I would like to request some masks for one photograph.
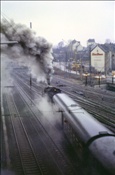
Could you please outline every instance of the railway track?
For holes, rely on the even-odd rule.
[[[87,99],[88,99],[87,103],[91,103],[91,102],[96,104],[97,107],[98,105],[99,109],[101,105],[101,110],[105,111],[105,113],[106,111],[108,115],[110,114],[111,116],[111,111],[115,112],[115,96],[114,98],[113,93],[106,94],[105,90],[104,92],[103,90],[100,95],[100,91],[99,93],[97,89],[97,92],[91,92],[91,90],[86,89],[84,90],[82,86],[82,91],[83,92],[79,91],[81,88],[77,85],[76,87],[74,84],[74,86],[69,83],[69,86],[65,80],[64,82],[64,86],[60,86],[59,84],[59,88],[63,91],[67,92],[67,91],[73,94],[73,92],[75,96],[77,96],[81,94],[82,93],[81,97],[82,95]],[[40,88],[38,84],[36,87],[36,82],[33,81],[33,86],[38,92],[41,87]],[[29,82],[28,78],[26,79],[27,83]],[[42,85],[43,90],[45,86],[46,85]],[[21,75],[21,78],[23,78],[25,77]],[[109,112],[108,113],[106,109],[108,109]],[[92,107],[95,105],[91,106]]]
[[[114,94],[113,92],[109,92],[105,90],[101,90],[101,91],[94,88],[86,87],[85,87],[81,85],[75,84],[77,83],[71,83],[73,82],[70,83],[69,81],[62,78],[58,78],[56,75],[56,77],[53,81],[54,87],[56,84],[57,88],[59,86],[60,88],[67,89],[67,90],[75,93],[78,94],[82,93],[82,94],[84,97],[89,99],[93,101],[96,100],[94,101],[98,101],[98,103],[102,104],[102,103],[111,107],[112,108],[114,108],[115,106],[115,99]],[[62,84],[61,82],[57,82],[59,81],[62,80]]]
[[[112,130],[115,134],[115,113],[113,109],[113,111],[109,111],[111,110],[105,106],[106,107],[102,106],[98,105],[100,104],[92,103],[93,102],[89,103],[90,102],[85,99],[82,99],[82,98],[78,96],[78,97],[74,95],[73,94],[63,90],[66,94],[67,94],[77,102],[87,111],[91,114],[102,123],[106,125],[106,127],[107,127]]]
[[[27,99],[24,97],[24,95],[26,92],[25,93],[22,89],[23,93],[21,91],[22,95],[21,96],[25,98],[23,99]],[[60,145],[56,143],[56,144],[58,147],[59,149]],[[20,84],[19,86],[19,83],[17,87],[19,88]],[[78,165],[76,166],[79,166],[79,162]],[[62,159],[63,158],[59,159],[62,160]],[[29,104],[28,101],[27,103]],[[22,87],[22,86],[21,85],[21,87]],[[33,100],[33,102],[34,102],[34,101]],[[35,107],[35,104],[34,105]],[[34,123],[34,125],[35,125],[35,124]],[[54,139],[53,138],[53,140],[54,140]],[[62,153],[62,150],[61,151]],[[53,152],[53,151],[52,150],[52,152]],[[54,156],[55,156],[55,155],[54,154]],[[58,157],[58,156],[57,155],[57,157]],[[64,166],[63,165],[63,167],[64,167]],[[70,172],[69,173],[70,175]],[[85,172],[84,173],[85,175]],[[83,174],[83,173],[82,172],[82,174]]]
[[[42,89],[40,89],[44,87],[44,84],[41,88],[38,84],[36,87],[36,82],[33,81],[31,89],[29,83],[29,79],[19,75],[14,75],[15,83],[16,83],[14,89],[15,93],[10,95],[6,95],[6,99],[10,113],[10,118],[17,147],[18,151],[18,154],[15,154],[15,159],[16,163],[15,163],[18,174],[22,175],[30,174],[34,175],[38,174],[49,175],[62,175],[86,175],[81,164],[75,155],[70,156],[68,161],[68,157],[65,153],[71,148],[69,144],[65,141],[63,136],[59,134],[61,131],[61,126],[57,131],[57,127],[53,125],[45,118],[45,123],[41,111],[37,108],[36,103],[36,99],[40,98],[42,94]],[[95,117],[97,117],[100,121],[100,116],[95,110],[95,104],[88,101],[89,107],[87,106],[87,102],[77,97],[72,94],[72,98],[83,105],[90,113],[95,113]],[[104,116],[102,116],[102,123],[106,122],[108,119],[103,120]],[[108,123],[108,127],[113,128],[109,122]],[[64,146],[61,145],[63,139]],[[50,131],[52,126],[53,131],[54,132]],[[62,140],[57,139],[63,137]],[[114,116],[113,119],[114,122]],[[112,120],[112,115],[111,118]]]
[[[14,134],[14,135],[16,142],[18,150],[19,155],[16,156],[15,159],[17,163],[16,171],[20,174],[29,175],[27,174],[40,175],[38,174],[42,175],[44,174],[40,164],[37,160],[36,155],[32,146],[30,139],[23,123],[22,118],[21,118],[16,106],[12,95],[6,95],[6,98],[8,106],[10,113],[10,118]],[[32,161],[29,161],[30,160]]]
[[[34,116],[35,121],[33,125],[35,128],[35,125],[37,129],[35,130],[38,130],[38,125],[36,125],[36,123],[40,123],[41,127],[42,131],[43,129],[43,134],[45,134],[44,138],[45,137],[47,137],[47,139],[43,139],[43,143],[45,146],[44,150],[46,150],[50,153],[50,157],[53,157],[53,160],[61,171],[62,174],[66,174],[71,175],[76,174],[72,167],[73,167],[72,163],[71,164],[69,161],[68,163],[68,158],[66,157],[64,152],[65,152],[64,148],[60,144],[55,136],[59,131],[54,131],[57,129],[54,127],[53,133],[49,131],[49,128],[45,127],[51,125],[46,119],[45,121],[45,125],[43,124],[43,120],[45,120],[41,117],[38,118],[38,112],[41,112],[37,110],[36,109],[36,105],[33,99],[32,101],[33,105],[32,105],[33,107],[31,108],[29,108]],[[30,107],[31,107],[30,101],[29,97],[19,84],[18,84],[17,88],[19,93],[21,93],[21,95],[24,99],[23,100],[25,101],[26,105],[30,104]],[[75,163],[72,159],[71,158],[71,162],[73,161],[73,163],[74,165]],[[76,166],[78,164],[80,163],[76,163]],[[32,121],[33,123],[33,119],[32,117]],[[41,140],[43,136],[44,135],[42,135]],[[43,151],[41,151],[42,153],[43,155]],[[59,134],[61,138],[61,136],[59,133],[58,136]],[[50,135],[48,134],[49,132],[50,134]],[[54,158],[56,157],[57,159]],[[60,174],[59,172],[58,174]],[[41,131],[40,132],[41,134]],[[50,173],[51,175],[51,172]]]
[[[104,124],[115,133],[115,111],[114,109],[103,104],[103,106],[101,103],[101,105],[95,101],[94,103],[94,101],[90,101],[79,96],[80,95],[74,94],[66,90],[64,90],[64,87],[60,87],[60,88],[63,92],[67,94],[76,101],[80,103],[82,107],[88,111],[90,113],[97,119]],[[39,93],[37,87],[39,88],[41,88],[37,86],[36,88],[34,81],[33,83],[34,87],[33,88],[34,92],[37,94]],[[21,78],[20,80],[22,81]]]
[[[57,174],[76,175],[76,171],[78,175],[80,170],[81,173],[82,169],[79,166],[79,164],[77,159],[74,155],[74,159],[71,154],[72,154],[68,152],[69,156],[70,155],[70,160],[66,157],[68,157],[65,153],[69,147],[72,149],[66,138],[65,137],[66,141],[65,143],[64,138],[62,139],[65,144],[69,146],[65,147],[63,147],[61,143],[60,142],[61,134],[58,134],[59,130],[55,132],[56,128],[55,126],[53,132],[50,132],[51,128],[50,127],[46,127],[49,123],[45,119],[45,125],[43,126],[42,124],[43,122],[38,115],[40,112],[36,107],[36,105],[33,99],[31,99],[29,86],[23,85],[25,86],[18,84],[17,87],[18,88],[14,87],[15,94],[13,91],[13,99],[12,105],[9,98],[9,100],[7,99],[9,106],[12,109],[11,112],[15,111],[13,112],[17,115],[15,115],[15,119],[13,116],[13,121],[19,117],[20,117],[25,129],[25,130],[29,136],[30,142],[34,151],[38,149],[39,148],[40,153],[41,151],[41,157],[39,152],[35,153],[37,162],[39,163],[39,159],[42,159],[42,165],[40,165],[41,170],[42,170],[42,174],[52,175]],[[31,130],[34,130],[34,134],[38,135],[39,141],[39,145],[38,142],[36,147],[35,145],[35,139],[34,141],[32,137],[33,135],[33,131]],[[28,107],[27,111],[29,111],[30,112],[26,114],[19,114],[19,111],[23,110],[24,106]],[[42,169],[45,163],[46,160],[46,168],[48,172],[43,173],[44,171]],[[18,130],[18,126],[14,124],[16,129],[17,129],[17,134],[21,128],[21,125]],[[17,108],[13,110],[13,104]],[[24,135],[21,131],[22,134],[19,133],[19,136]],[[18,111],[16,114],[16,109]],[[29,159],[24,158],[29,161]],[[48,166],[47,168],[48,164],[50,164],[49,167]],[[48,132],[49,133],[51,134],[49,136]],[[57,137],[58,138],[60,139],[58,141]],[[25,138],[21,139],[24,140],[24,139]],[[34,164],[33,167],[35,167]],[[82,174],[84,174],[83,171]]]

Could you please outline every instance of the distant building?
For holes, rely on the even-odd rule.
[[[78,52],[78,51],[82,51],[83,49],[83,47],[80,43],[80,41],[72,40],[75,42],[72,42],[72,50]]]
[[[69,61],[70,60],[74,60],[75,62],[78,58],[78,52],[83,50],[83,47],[80,43],[80,41],[78,41],[74,39],[75,40],[72,40],[69,44],[67,48],[67,53]]]
[[[90,44],[91,45],[95,44],[95,40],[94,39],[91,39],[87,40],[87,48]]]
[[[113,43],[105,43],[104,45],[105,49],[108,49],[109,51],[108,58],[109,56],[110,64],[110,71],[115,71],[115,44]]]
[[[111,72],[115,67],[114,61],[115,53],[115,44],[99,44],[95,46],[91,51],[91,66],[95,68],[96,71],[105,73],[105,75],[109,74],[109,72]]]

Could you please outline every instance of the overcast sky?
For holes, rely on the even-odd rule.
[[[4,17],[8,19],[13,19],[15,23],[19,23],[24,24],[29,27],[30,27],[30,22],[32,22],[32,29],[36,32],[37,36],[41,36],[47,39],[47,40],[55,45],[63,39],[64,40],[75,39],[78,41],[80,41],[83,46],[86,46],[86,43],[88,39],[94,39],[98,43],[105,43],[105,40],[108,39],[115,43],[115,2],[113,1],[58,1],[2,1],[2,17]]]

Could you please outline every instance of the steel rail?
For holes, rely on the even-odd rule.
[[[37,161],[36,156],[33,149],[30,141],[24,126],[19,113],[17,110],[17,108],[14,101],[13,102],[13,98],[11,95],[10,98],[7,96],[8,107],[11,113],[12,114],[13,114],[15,110],[15,114],[19,117],[16,118],[17,121],[15,121],[14,122],[15,118],[13,115],[9,116],[11,117],[11,121],[15,137],[19,153],[21,161],[21,162],[23,169],[25,175],[30,174],[31,171],[33,175],[35,174],[38,175],[38,174],[43,175],[43,174],[39,165]],[[32,160],[32,164],[30,167],[28,160],[28,156],[29,155],[31,162]],[[33,168],[35,166],[39,168],[35,170]],[[19,122],[21,127],[19,130]],[[24,134],[20,135],[21,131]],[[26,138],[26,140],[24,139],[22,139],[22,137]],[[24,144],[24,141],[28,142]],[[23,130],[20,129],[23,128]],[[15,122],[15,124],[13,123]],[[26,148],[25,146],[26,144]],[[26,153],[28,152],[28,154]]]

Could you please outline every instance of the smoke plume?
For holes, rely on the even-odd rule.
[[[45,82],[47,87],[47,84],[50,84],[51,79],[53,72],[53,66],[52,62],[53,62],[52,50],[52,46],[45,38],[41,37],[36,37],[36,35],[34,31],[24,25],[20,24],[16,24],[12,21],[9,22],[5,20],[2,20],[1,25],[1,41],[5,42],[10,41],[16,41],[19,43],[15,44],[3,44],[1,45],[2,59],[2,88],[4,92],[4,86],[12,86],[13,84],[13,80],[10,74],[12,72],[12,68],[15,68],[15,66],[20,65],[26,66],[28,67],[30,71],[32,76],[37,79],[38,82],[41,81]],[[58,114],[59,115],[57,107],[51,104],[47,101],[47,97],[43,97],[40,99],[36,99],[36,104],[38,108],[44,116],[44,122],[45,120],[46,119],[52,121],[56,121],[56,115],[58,120],[59,120]],[[45,110],[44,108],[45,105]]]
[[[2,20],[1,25],[1,31],[2,41],[3,39],[6,41],[16,41],[19,43],[17,44],[9,44],[5,47],[1,49],[2,53],[7,54],[9,59],[15,60],[16,61],[20,64],[25,65],[30,68],[31,74],[32,72],[33,77],[36,77],[38,81],[43,81],[47,84],[48,84],[48,80],[52,78],[51,77],[53,73],[53,68],[52,61],[53,63],[52,49],[52,45],[49,43],[48,43],[46,39],[42,37],[36,37],[36,35],[34,31],[24,25],[20,24],[15,24],[12,20],[9,22],[5,20]]]
[[[47,96],[43,96],[45,97],[41,97],[40,99],[36,99],[35,102],[36,106],[40,111],[44,117],[44,124],[46,119],[50,122],[54,124],[54,123],[59,122],[60,119],[62,114],[61,113],[60,111],[59,113],[59,107],[55,104],[54,104],[49,101]],[[45,105],[45,109],[44,107]]]

